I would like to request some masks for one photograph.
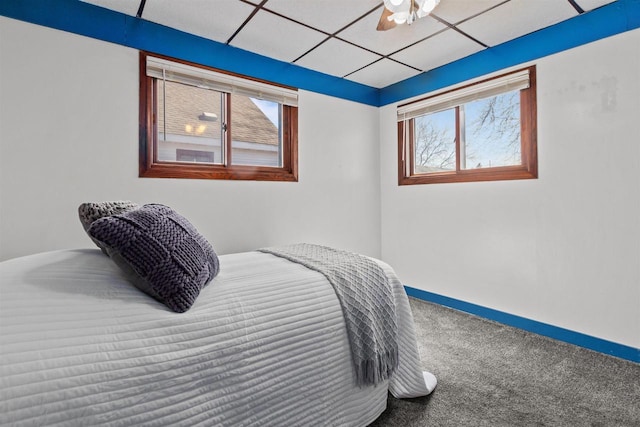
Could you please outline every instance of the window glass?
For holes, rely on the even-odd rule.
[[[402,185],[524,179],[537,179],[537,130],[536,73],[535,66],[526,68],[448,90],[397,106],[398,140],[398,184]]]
[[[456,134],[455,125],[456,121],[455,116],[455,109],[447,110],[417,117],[414,121],[415,149],[414,156],[414,173],[428,173],[455,170],[456,164],[456,151],[455,138]]]
[[[247,165],[280,167],[282,163],[281,148],[282,144],[281,119],[282,105],[271,101],[266,101],[241,95],[231,94],[231,120],[233,124],[231,128],[232,146],[232,165]]]
[[[461,107],[464,113],[460,115],[463,119],[461,143],[464,147],[464,161],[461,165],[461,169],[487,168],[492,167],[521,165],[521,144],[520,103],[519,91],[513,91],[507,93],[471,102]]]
[[[189,150],[183,149],[177,149],[176,152],[177,161],[180,162],[211,163],[215,162],[214,152],[210,151]]]
[[[200,163],[222,163],[223,140],[221,108],[222,93],[215,91],[169,81],[159,81],[157,90],[158,94],[157,111],[157,161],[166,162],[186,161]],[[184,152],[204,152],[211,153],[188,157]],[[182,150],[182,156],[177,155]]]
[[[139,176],[153,178],[176,178],[296,182],[298,178],[298,95],[297,89],[172,58],[140,52]]]

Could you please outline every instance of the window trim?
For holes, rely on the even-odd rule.
[[[443,183],[507,180],[536,179],[538,175],[537,146],[537,128],[536,67],[534,65],[529,67],[506,73],[413,101],[397,106],[400,108],[432,98],[465,89],[513,74],[527,70],[529,74],[529,88],[520,90],[520,100],[521,150],[521,165],[492,167],[477,169],[460,169],[460,127],[458,121],[459,116],[456,111],[456,171],[436,172],[425,174],[416,174],[412,171],[414,160],[413,140],[414,118],[397,122],[398,154],[398,185],[428,184]],[[409,140],[404,139],[407,133]]]
[[[140,103],[139,108],[139,177],[233,180],[278,181],[298,182],[298,107],[282,105],[282,167],[275,167],[225,164],[221,165],[205,164],[196,164],[189,162],[160,162],[155,160],[157,131],[154,119],[157,115],[156,106],[154,102],[156,98],[154,78],[147,76],[146,70],[147,56],[151,56],[236,77],[277,87],[296,90],[290,87],[269,82],[192,63],[161,55],[140,51],[139,74]],[[231,159],[231,131],[233,124],[231,116],[225,142],[228,159]],[[231,114],[229,107],[227,114]]]

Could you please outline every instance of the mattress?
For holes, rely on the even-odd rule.
[[[263,252],[250,252],[220,256],[220,274],[203,290],[189,312],[177,314],[132,286],[109,258],[96,249],[49,252],[0,262],[0,424],[21,426],[38,425],[176,425],[229,426],[367,426],[385,409],[388,391],[398,398],[424,396],[431,391],[425,383],[417,349],[413,322],[405,291],[390,267],[380,261],[393,286],[398,312],[400,365],[391,379],[375,387],[356,388],[344,321],[336,294],[324,276],[305,267]]]

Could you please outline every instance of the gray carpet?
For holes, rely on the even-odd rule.
[[[417,331],[419,348],[424,368],[438,376],[438,385],[431,395],[423,398],[399,400],[389,396],[387,409],[370,427],[400,426],[404,427],[427,426],[640,426],[640,365],[530,333],[434,304],[410,298]]]

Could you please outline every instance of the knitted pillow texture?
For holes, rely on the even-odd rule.
[[[175,312],[185,312],[192,306],[201,291],[219,272],[219,260],[212,246],[195,228],[189,221],[167,206],[156,204],[147,204],[137,209],[120,214],[101,218],[93,222],[87,232],[107,248],[107,253],[124,272],[136,287],[163,303]]]
[[[81,204],[78,208],[79,219],[86,233],[94,221],[104,217],[123,213],[138,208],[139,205],[130,201],[109,201],[105,202],[99,202],[95,203],[91,202]],[[98,241],[92,238],[95,244],[101,249],[103,253],[107,254],[106,248]]]

